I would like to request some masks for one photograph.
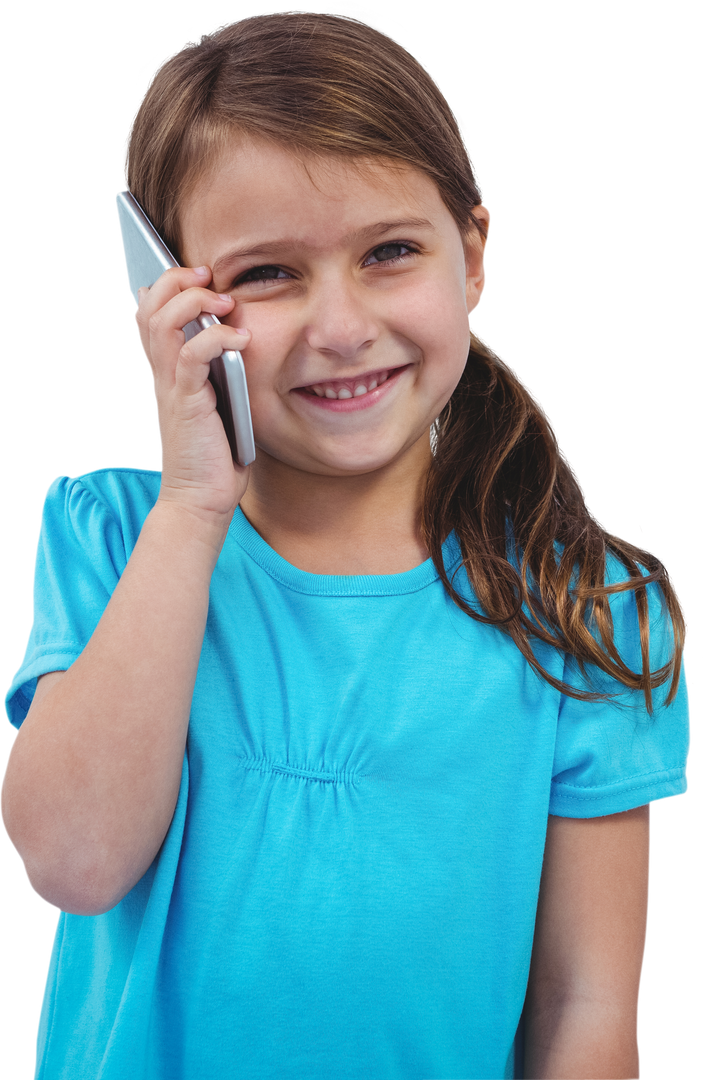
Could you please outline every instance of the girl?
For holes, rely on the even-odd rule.
[[[141,298],[137,323],[155,378],[163,447],[162,474],[113,469],[55,483],[47,499],[37,570],[37,611],[27,655],[7,700],[19,731],[4,785],[4,818],[36,890],[62,910],[41,1022],[39,1077],[264,1078],[630,1077],[637,1074],[636,1002],[645,924],[648,801],[685,790],[686,710],[681,671],[682,619],[664,570],[655,558],[606,533],[591,519],[543,415],[511,373],[469,331],[469,317],[481,295],[488,220],[451,112],[429,77],[401,47],[365,25],[325,15],[277,15],[244,20],[184,50],[160,70],[135,120],[129,151],[128,185],[186,269],[170,270]],[[243,350],[258,452],[249,470],[234,466],[207,378],[209,361],[226,348]],[[185,345],[182,327],[204,311],[222,321]]]

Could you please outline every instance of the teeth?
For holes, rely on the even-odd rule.
[[[387,381],[389,376],[387,371],[370,380],[368,385],[361,383],[356,386],[353,391],[346,387],[342,387],[336,392],[332,387],[321,384],[312,384],[307,389],[319,397],[325,397],[328,399],[348,399],[354,397],[360,397],[373,390]]]

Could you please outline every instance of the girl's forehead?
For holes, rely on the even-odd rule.
[[[312,250],[325,244],[345,244],[347,239],[383,222],[398,222],[398,227],[422,224],[432,232],[454,233],[454,224],[433,178],[401,162],[376,158],[347,158],[294,151],[275,145],[245,141],[243,145],[232,143],[190,198],[180,204],[181,247],[183,256],[207,262],[233,245],[250,253],[283,238]]]
[[[267,140],[235,136],[224,146],[213,166],[203,174],[197,186],[201,191],[224,184],[235,184],[239,180],[249,183],[253,174],[268,175],[277,172],[291,179],[295,178],[331,193],[339,190],[339,185],[365,186],[395,190],[416,189],[430,182],[434,188],[434,182],[416,168],[396,159],[369,156],[351,157],[347,154],[314,152],[303,149],[293,149]]]
[[[433,180],[423,174],[380,161],[303,158],[282,148],[264,146],[253,148],[247,146],[241,154],[234,146],[180,204],[181,245],[189,249],[193,242],[214,240],[222,230],[259,233],[263,231],[307,234],[310,230],[339,228],[344,235],[368,223],[365,219],[390,220],[431,217],[436,227],[444,216],[441,198]]]

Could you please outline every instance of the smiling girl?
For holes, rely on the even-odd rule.
[[[182,51],[159,71],[135,121],[129,152],[129,187],[182,263],[141,295],[137,323],[155,378],[163,447],[162,474],[114,469],[56,482],[47,499],[38,560],[35,622],[26,658],[8,697],[9,714],[19,730],[3,790],[5,820],[37,892],[62,909],[42,1016],[38,1077],[288,1080],[637,1076],[636,1007],[646,914],[648,802],[685,790],[686,704],[681,672],[682,619],[664,569],[655,558],[604,532],[591,517],[542,413],[512,374],[470,333],[469,318],[481,295],[488,221],[452,112],[426,73],[401,47],[368,26],[333,16],[298,14],[246,19]],[[258,457],[249,469],[234,465],[208,380],[209,362],[224,349],[241,349],[245,360]],[[186,343],[182,328],[204,311],[222,321]]]

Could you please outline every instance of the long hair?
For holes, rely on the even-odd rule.
[[[509,369],[473,335],[466,366],[453,395],[433,427],[434,455],[428,472],[421,524],[428,549],[451,599],[472,618],[497,625],[510,635],[533,669],[559,691],[585,700],[605,696],[594,691],[578,690],[552,676],[538,660],[532,644],[540,639],[607,673],[626,687],[643,691],[648,710],[652,710],[652,689],[671,681],[667,704],[674,698],[679,680],[684,629],[682,614],[664,568],[656,558],[606,533],[589,513],[574,475],[561,455],[546,417]],[[159,69],[135,119],[128,150],[128,186],[174,251],[181,249],[180,218],[183,202],[237,132],[269,139],[303,155],[334,155],[357,159],[376,157],[420,170],[433,180],[465,240],[484,227],[472,211],[482,200],[455,118],[442,94],[420,64],[392,39],[353,19],[306,12],[252,17],[223,28],[182,50]],[[642,672],[634,671],[623,660],[615,644],[609,596],[634,591],[640,626]],[[657,584],[674,628],[670,661],[656,671],[650,670],[647,584]],[[472,607],[447,577],[441,546],[453,530],[458,539],[464,565],[478,603]],[[627,575],[621,583],[605,585],[608,555],[617,559]]]

